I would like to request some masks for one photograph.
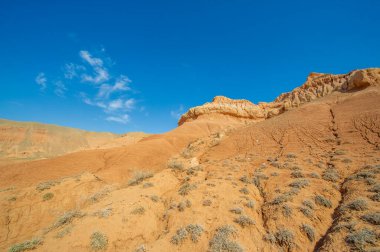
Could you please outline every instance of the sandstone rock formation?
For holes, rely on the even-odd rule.
[[[258,121],[266,119],[282,113],[292,108],[300,106],[300,105],[325,96],[335,91],[342,92],[348,92],[355,89],[365,88],[369,86],[379,85],[380,81],[380,68],[369,68],[371,69],[357,70],[353,71],[347,74],[341,74],[337,75],[317,73],[311,73],[304,84],[290,92],[282,94],[273,101],[269,103],[263,102],[256,105],[247,100],[235,100],[220,96],[216,96],[211,103],[207,103],[203,105],[192,108],[181,117],[178,123],[179,126],[188,121],[191,121],[203,116],[211,116],[218,114],[230,116],[240,120],[253,120]]]

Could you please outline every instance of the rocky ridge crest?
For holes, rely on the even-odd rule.
[[[186,122],[194,120],[201,116],[224,115],[243,120],[249,120],[260,121],[280,114],[290,109],[328,95],[334,92],[349,92],[362,89],[371,86],[380,85],[380,68],[367,68],[369,69],[355,70],[347,74],[338,74],[338,75],[318,73],[311,73],[304,84],[287,93],[283,93],[272,102],[261,102],[257,105],[247,100],[238,100],[232,99],[222,96],[218,96],[214,97],[213,101],[200,106],[194,107],[190,109],[180,117],[178,124],[179,126]]]

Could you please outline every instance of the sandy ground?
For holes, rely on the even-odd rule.
[[[345,93],[334,93],[264,121],[246,124],[229,118],[211,118],[203,117],[183,125],[166,134],[149,136],[138,142],[127,146],[81,151],[54,158],[4,166],[0,166],[0,250],[5,251],[13,245],[28,241],[24,246],[34,246],[36,251],[208,251],[340,251],[380,249],[379,213],[380,209],[380,147],[380,91],[378,87],[370,87],[360,91]]]

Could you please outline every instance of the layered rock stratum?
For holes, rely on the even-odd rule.
[[[376,68],[369,68],[371,69],[356,70],[346,74],[332,75],[334,74],[311,73],[304,84],[290,92],[282,94],[273,101],[268,103],[262,102],[257,105],[247,100],[236,100],[221,96],[217,96],[209,103],[189,109],[179,120],[178,125],[182,125],[184,123],[198,118],[204,116],[212,116],[217,114],[230,116],[236,119],[247,120],[253,120],[260,121],[280,114],[286,111],[335,92],[346,92],[371,86],[379,85],[380,79],[380,69]]]

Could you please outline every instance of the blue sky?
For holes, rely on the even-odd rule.
[[[302,84],[310,72],[345,73],[354,69],[380,66],[380,1],[374,0],[351,1],[322,0],[318,1],[189,0],[177,1],[154,0],[124,1],[67,1],[37,1],[1,0],[0,5],[0,118],[24,121],[35,121],[79,128],[95,131],[108,131],[120,133],[131,131],[164,132],[176,127],[178,116],[189,108],[210,101],[215,95],[223,95],[234,98],[245,98],[255,102],[272,100],[278,95]]]

